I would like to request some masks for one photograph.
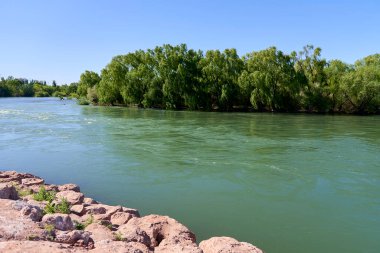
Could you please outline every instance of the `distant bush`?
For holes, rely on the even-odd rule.
[[[77,102],[79,105],[88,105],[91,103],[85,98],[79,98]]]

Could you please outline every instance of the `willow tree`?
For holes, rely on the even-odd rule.
[[[211,50],[207,51],[205,57],[199,62],[202,70],[201,83],[209,97],[208,102],[208,108],[218,108],[224,110],[231,108],[238,99],[239,92],[238,80],[244,65],[243,61],[238,55],[235,49],[227,49],[222,52],[218,50]]]
[[[351,71],[344,75],[342,83],[342,91],[344,96],[347,101],[345,110],[349,112],[364,113],[375,113],[380,111],[380,54],[374,54],[376,55],[371,55],[361,60],[356,62],[354,67],[354,71]]]
[[[81,74],[79,83],[78,84],[77,92],[79,96],[84,97],[86,97],[88,88],[92,88],[99,84],[99,83],[101,79],[99,75],[95,72],[86,70],[85,72]]]
[[[239,84],[242,90],[242,94],[249,97],[251,103],[254,109],[259,110],[268,110],[277,111],[284,110],[288,111],[297,109],[297,98],[299,91],[299,85],[291,56],[285,54],[274,47],[270,47],[270,48],[260,51],[248,54],[245,58],[246,69],[243,72],[239,79]]]
[[[121,94],[121,89],[125,82],[125,77],[128,69],[124,61],[125,61],[123,56],[115,56],[112,60],[101,72],[101,80],[96,88],[97,93],[100,103],[109,105],[120,104],[123,100]]]
[[[298,74],[303,75],[304,79],[301,79],[303,99],[302,102],[304,109],[311,111],[317,111],[324,112],[328,110],[330,102],[329,99],[329,90],[327,82],[327,78],[324,69],[327,63],[326,60],[321,58],[321,48],[315,48],[311,45],[308,45],[303,48],[303,51],[299,52],[295,65],[295,68]]]

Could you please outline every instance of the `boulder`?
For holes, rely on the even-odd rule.
[[[72,248],[72,246],[59,243],[52,242],[46,241],[5,241],[0,243],[0,252],[24,253],[81,253],[86,253],[89,251],[79,248]]]
[[[75,244],[77,241],[82,240],[83,244],[86,245],[89,243],[90,239],[90,233],[82,230],[75,230],[71,231],[60,231],[56,233],[55,241],[60,243]]]
[[[145,245],[140,243],[134,242],[128,242],[116,241],[108,240],[104,240],[97,243],[95,249],[88,251],[91,253],[153,253],[153,251],[150,251],[148,247]]]
[[[62,214],[56,213],[54,214],[45,214],[47,215],[43,216],[42,221],[43,224],[48,224],[53,225],[55,229],[61,230],[63,231],[72,230],[73,228],[73,223],[69,215],[65,214]]]
[[[130,213],[121,212],[117,212],[113,214],[112,214],[110,218],[110,221],[112,224],[120,226],[120,225],[125,224],[133,217]]]
[[[57,193],[56,195],[56,199],[59,201],[63,198],[65,198],[69,203],[71,205],[81,204],[83,201],[84,197],[83,193],[77,192],[70,190],[66,191],[62,191]]]
[[[59,185],[58,187],[58,191],[71,191],[80,192],[80,187],[78,185],[74,184],[65,184],[63,185]]]
[[[205,253],[228,253],[232,252],[247,253],[263,253],[263,251],[255,246],[251,244],[244,242],[240,242],[233,238],[229,237],[213,237],[209,239],[202,241],[199,245],[199,246],[203,251]]]
[[[128,223],[120,226],[118,230],[124,237],[127,240],[129,240],[128,236],[134,231],[135,233],[140,230],[144,231],[148,235],[150,239],[150,244],[146,245],[152,248],[159,247],[170,252],[174,252],[178,249],[182,248],[187,250],[187,252],[201,252],[195,242],[196,240],[195,235],[187,228],[181,224],[177,221],[167,216],[153,215],[149,215],[139,218],[136,217],[131,219]]]
[[[83,202],[85,205],[98,204],[98,202],[97,202],[91,198],[85,197],[83,201]]]
[[[100,224],[96,223],[92,223],[85,228],[85,231],[89,232],[91,237],[94,241],[95,242],[95,246],[97,246],[97,242],[103,240],[113,240],[115,237],[110,229]]]
[[[85,211],[84,206],[83,204],[78,204],[80,205],[74,205],[70,207],[70,211],[75,214],[79,215],[83,215]]]
[[[39,185],[44,184],[44,180],[40,178],[25,178],[21,180],[21,184],[26,186]]]
[[[91,214],[93,215],[95,220],[110,220],[111,217],[114,213],[119,212],[123,210],[121,206],[112,206],[101,204],[95,204],[85,207],[85,210],[86,214]]]
[[[19,173],[15,171],[0,171],[0,182],[13,182],[17,184],[21,184],[21,180],[27,178],[39,178],[31,174],[25,173]]]
[[[129,208],[125,207],[122,207],[123,212],[131,214],[133,217],[140,217],[139,211],[136,209]]]
[[[21,214],[27,217],[33,221],[41,221],[42,215],[43,217],[43,212],[41,208],[39,206],[33,205],[23,201],[18,201],[20,200],[16,201],[12,204],[12,208],[16,210],[20,211]]]
[[[0,183],[0,199],[10,199],[14,200],[18,199],[18,194],[16,189],[13,185],[5,183]]]
[[[141,243],[149,247],[152,245],[151,240],[147,233],[140,228],[135,226],[127,226],[127,224],[124,224],[119,227],[116,233],[119,236],[121,240],[129,242],[136,242]]]
[[[36,238],[42,238],[44,230],[40,228],[37,222],[32,221],[32,219],[25,219],[24,215],[21,211],[23,206],[16,207],[16,202],[22,202],[6,199],[0,199],[0,240],[24,240],[32,236]]]

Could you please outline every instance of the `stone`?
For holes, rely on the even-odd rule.
[[[121,212],[117,212],[113,214],[112,214],[110,218],[110,221],[112,224],[120,226],[120,225],[125,224],[133,217],[130,213]]]
[[[125,207],[122,207],[123,212],[131,214],[133,217],[140,217],[139,211],[136,209],[129,208]]]
[[[28,241],[8,241],[0,242],[0,252],[25,253],[82,253],[88,253],[88,251],[84,249],[78,248],[73,249],[71,245],[52,242],[46,241],[32,241],[26,240]]]
[[[24,215],[21,212],[23,206],[15,204],[17,202],[23,202],[6,199],[0,199],[0,241],[5,240],[24,240],[31,236],[42,238],[44,230],[40,228],[37,222],[32,221],[32,219],[26,219]],[[17,209],[15,208],[17,205]]]
[[[70,190],[66,191],[62,191],[57,193],[56,195],[56,199],[59,201],[63,198],[65,198],[69,203],[71,205],[81,204],[83,201],[84,197],[83,193],[77,192]]]
[[[80,192],[80,187],[78,185],[74,184],[66,184],[62,185],[59,185],[57,189],[61,192],[62,191],[71,191]]]
[[[91,198],[85,197],[83,201],[84,204],[88,206],[88,205],[97,204],[99,203],[97,202]]]
[[[100,224],[96,223],[92,223],[85,228],[85,231],[89,232],[91,237],[94,241],[96,246],[98,241],[105,240],[113,240],[115,237],[110,229]]]
[[[199,246],[203,251],[205,253],[229,253],[233,252],[246,253],[263,253],[263,251],[255,246],[251,244],[244,242],[240,242],[233,238],[229,237],[213,237],[209,239],[202,241],[199,245]]]
[[[39,185],[44,184],[44,180],[40,178],[25,178],[21,180],[21,184],[26,186]]]
[[[31,174],[25,173],[19,173],[15,171],[0,171],[0,182],[13,182],[19,184],[21,184],[21,180],[27,178],[39,178]]]
[[[105,214],[107,211],[107,210],[104,206],[99,204],[94,204],[96,205],[93,205],[85,207],[85,210],[86,214],[95,215],[101,214]]]
[[[43,216],[42,221],[43,224],[48,224],[53,225],[55,229],[61,230],[63,231],[72,230],[73,228],[73,223],[69,215],[65,214],[62,214],[56,213],[54,214],[45,214],[47,215]]]
[[[70,207],[70,211],[75,214],[79,215],[83,215],[85,211],[84,205],[82,204],[77,204],[79,205],[74,205]]]
[[[111,217],[114,213],[119,212],[123,210],[121,206],[112,206],[101,204],[96,204],[92,205],[85,207],[85,210],[86,214],[91,214],[93,215],[95,220],[110,220]]]
[[[5,183],[0,183],[0,199],[8,199],[17,200],[18,198],[18,194],[16,189],[13,185]]]
[[[82,230],[75,230],[71,231],[60,231],[56,233],[55,241],[61,243],[74,244],[81,239],[84,246],[88,244],[90,240],[90,233]]]
[[[134,242],[113,241],[111,240],[103,240],[99,242],[96,245],[95,249],[88,251],[91,253],[153,253],[153,251],[150,251],[148,247],[145,245],[140,243]]]
[[[152,245],[150,237],[148,236],[146,232],[141,229],[141,228],[133,226],[129,226],[125,224],[119,227],[116,233],[116,235],[120,236],[123,241],[132,242],[138,242],[143,244],[149,247]]]
[[[27,217],[33,221],[41,221],[42,215],[43,217],[43,212],[41,208],[39,206],[33,205],[23,201],[17,200],[19,201],[15,201],[12,205],[12,208],[16,210],[20,211],[21,214]]]
[[[131,219],[128,223],[120,226],[118,230],[128,241],[128,236],[134,232],[142,230],[149,236],[150,240],[150,244],[146,246],[153,248],[159,247],[163,248],[169,252],[175,252],[176,250],[181,248],[186,249],[187,252],[201,252],[195,242],[196,240],[195,235],[187,228],[183,225],[177,221],[167,216],[153,215],[150,215],[139,218],[135,217]]]

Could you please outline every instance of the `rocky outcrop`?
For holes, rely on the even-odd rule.
[[[15,200],[18,199],[18,194],[14,186],[10,184],[6,183],[0,183],[0,199],[11,199]]]
[[[233,252],[246,253],[263,253],[263,251],[256,247],[251,244],[244,242],[240,242],[233,238],[229,237],[213,237],[209,239],[202,241],[199,245],[199,246],[203,251],[205,253],[229,253]]]
[[[140,216],[138,210],[129,207],[105,205],[85,196],[76,184],[54,185],[45,184],[43,179],[27,173],[18,173],[14,171],[0,171],[0,252],[29,252],[33,253],[56,252],[71,252],[154,253],[175,253],[179,252],[192,253],[263,253],[260,249],[248,243],[240,242],[230,237],[215,237],[201,242],[199,247],[196,243],[196,237],[186,226],[167,216],[155,215]]]

